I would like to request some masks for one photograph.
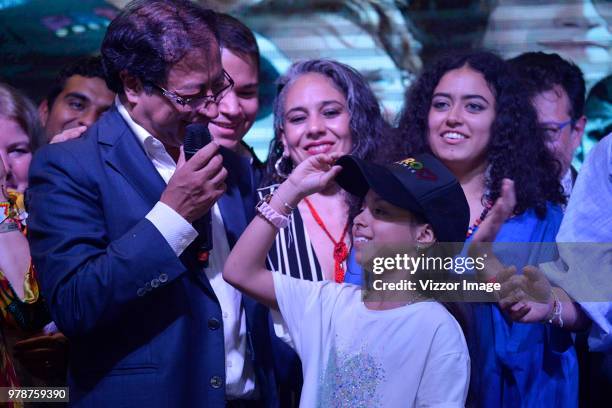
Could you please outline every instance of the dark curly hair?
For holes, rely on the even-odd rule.
[[[152,92],[151,84],[165,84],[170,68],[179,61],[190,51],[196,49],[202,50],[207,53],[219,45],[215,13],[187,0],[137,0],[129,3],[111,23],[108,28],[101,47],[101,51],[107,86],[116,93],[123,93],[123,85],[119,74],[124,70],[141,80],[147,92]]]
[[[568,114],[575,123],[578,120],[584,115],[584,111],[586,88],[583,74],[579,67],[572,62],[564,59],[556,53],[532,52],[526,52],[507,61],[511,67],[522,80],[525,87],[530,98],[547,91],[552,90],[555,85],[561,86],[568,95],[570,103],[570,110]]]
[[[314,59],[294,63],[285,75],[281,76],[277,81],[278,89],[273,108],[274,116],[274,138],[271,142],[265,173],[262,185],[264,186],[283,181],[275,172],[274,166],[276,162],[283,154],[283,146],[281,140],[281,135],[285,117],[284,108],[287,93],[292,84],[301,76],[310,73],[318,73],[328,77],[343,94],[347,101],[347,109],[350,116],[349,125],[352,137],[352,148],[350,153],[362,159],[381,163],[387,156],[386,149],[394,145],[389,139],[395,137],[396,133],[389,131],[390,126],[386,123],[382,115],[380,106],[374,94],[361,74],[351,67],[336,61],[325,59]]]
[[[495,118],[490,130],[491,136],[487,147],[486,156],[489,166],[485,183],[486,195],[483,199],[495,200],[499,197],[502,179],[509,178],[515,182],[517,204],[515,208],[515,214],[520,214],[533,207],[539,217],[545,217],[547,201],[560,204],[566,201],[559,181],[560,163],[556,161],[545,146],[542,130],[538,125],[536,112],[519,80],[513,73],[506,62],[491,52],[481,50],[447,54],[423,72],[406,93],[404,109],[399,118],[398,129],[403,138],[401,145],[397,150],[397,159],[407,155],[422,152],[432,153],[428,140],[428,118],[434,90],[443,76],[449,71],[467,66],[483,75],[495,97]]]

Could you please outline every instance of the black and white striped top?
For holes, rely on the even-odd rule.
[[[275,240],[274,245],[269,252],[267,258],[267,266],[270,270],[279,272],[300,279],[314,281],[320,281],[324,280],[322,270],[298,209],[296,208],[292,213],[289,225],[285,228],[279,230]],[[260,199],[273,192],[279,185],[272,185],[258,190],[258,194]]]

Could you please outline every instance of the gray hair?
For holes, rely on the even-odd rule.
[[[336,61],[325,59],[315,59],[293,63],[286,74],[277,79],[277,95],[273,104],[274,122],[274,138],[271,143],[268,158],[267,175],[266,179],[270,182],[276,181],[273,176],[274,172],[273,166],[282,154],[282,145],[280,140],[285,118],[284,107],[288,90],[295,81],[303,75],[310,73],[318,73],[329,78],[336,87],[346,98],[348,111],[350,116],[349,125],[352,137],[352,145],[351,154],[363,159],[370,160],[374,159],[387,126],[383,118],[380,106],[374,94],[361,74],[351,67]]]

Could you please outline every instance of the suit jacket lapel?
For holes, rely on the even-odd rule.
[[[228,176],[226,180],[227,189],[225,193],[218,201],[219,207],[222,215],[227,238],[231,250],[235,244],[247,225],[247,212],[245,206],[250,204],[248,197],[250,193],[250,175],[241,157],[225,149],[221,148],[224,166],[228,172]]]
[[[218,202],[223,219],[223,221],[230,249],[234,246],[246,226],[246,218],[243,210],[241,198],[237,188],[231,188],[228,184],[228,188],[225,194],[220,198]]]
[[[104,146],[103,150],[106,163],[122,175],[151,207],[158,201],[165,187],[165,183],[146,154],[142,146],[114,106],[111,111],[102,118],[99,128],[98,142]]]

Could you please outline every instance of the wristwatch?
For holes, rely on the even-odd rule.
[[[289,217],[281,214],[270,206],[269,203],[274,195],[270,193],[263,197],[256,206],[255,208],[258,214],[270,223],[275,227],[279,229],[285,228],[289,223]]]

